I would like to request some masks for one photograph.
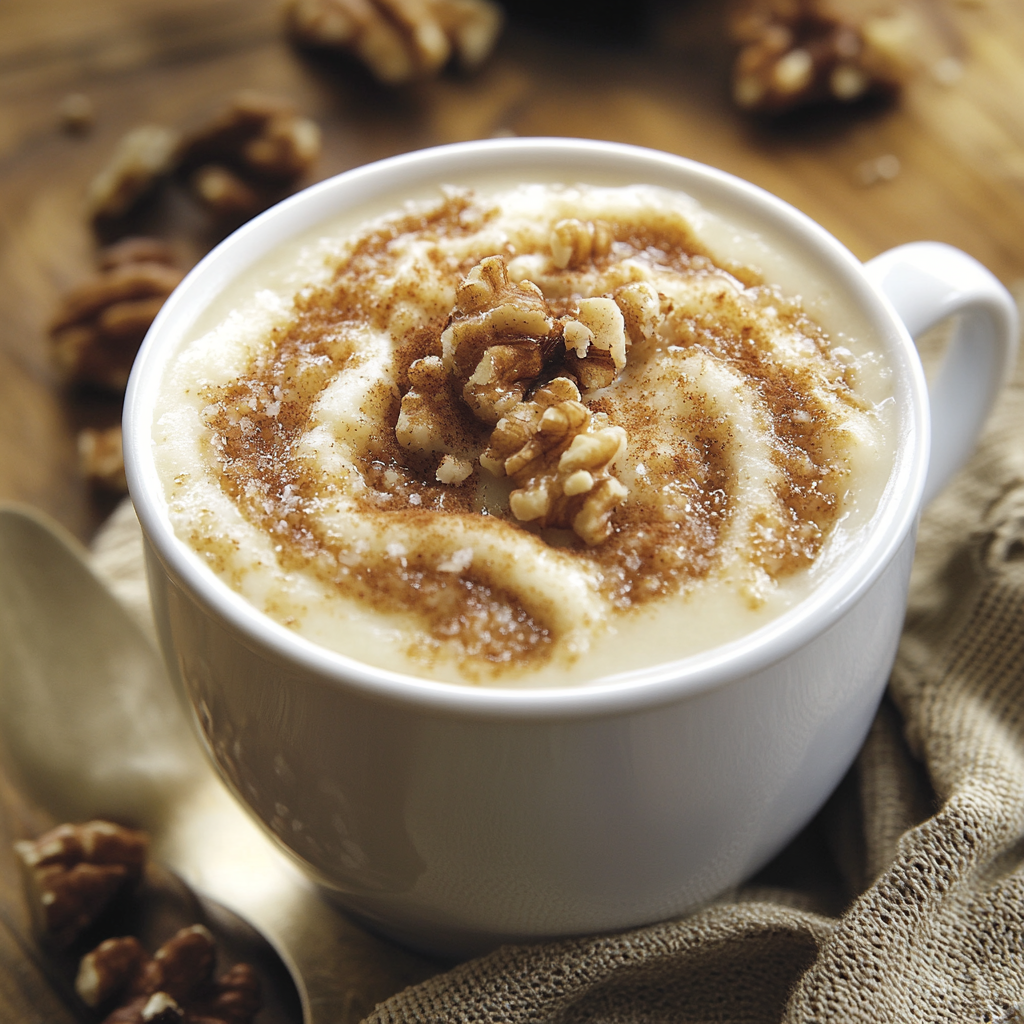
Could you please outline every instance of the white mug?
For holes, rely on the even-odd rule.
[[[164,306],[135,363],[125,404],[125,455],[130,489],[145,533],[154,610],[170,674],[191,708],[201,742],[229,787],[277,842],[345,907],[377,930],[421,949],[460,956],[519,941],[619,929],[676,916],[760,868],[808,822],[853,762],[883,692],[900,635],[919,511],[968,456],[1014,356],[1018,324],[1012,299],[993,276],[969,256],[937,242],[905,245],[863,265],[822,228],[776,197],[720,171],[663,153],[607,143],[556,139],[502,139],[415,152],[342,174],[292,197],[241,228],[196,266]],[[215,576],[173,532],[153,454],[153,410],[164,369],[195,318],[235,276],[277,246],[333,216],[434,183],[459,183],[500,171],[511,179],[655,185],[682,191],[757,230],[759,224],[834,277],[866,318],[890,363],[897,406],[896,459],[868,537],[799,604],[748,636],[685,659],[572,689],[475,688],[401,676],[320,648],[264,616]],[[930,396],[911,336],[954,313],[961,322]]]

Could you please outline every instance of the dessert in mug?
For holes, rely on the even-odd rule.
[[[375,666],[432,679],[504,686],[569,686],[684,657],[754,630],[799,601],[851,549],[870,520],[892,469],[894,409],[888,368],[850,299],[775,240],[702,207],[686,195],[651,187],[538,185],[442,189],[432,196],[344,218],[281,248],[237,279],[200,318],[166,372],[154,421],[155,452],[175,530],[224,580],[260,610],[315,642]]]

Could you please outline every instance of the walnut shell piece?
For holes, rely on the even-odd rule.
[[[461,389],[464,400],[477,418],[493,426],[520,401],[556,350],[562,335],[562,325],[551,313],[541,291],[529,281],[516,285],[510,282],[505,261],[501,256],[486,257],[471,270],[456,290],[456,303],[441,338],[444,365]]]
[[[128,829],[109,822],[96,820],[82,824],[61,825],[35,840],[16,843],[15,848],[24,876],[30,904],[39,930],[61,949],[71,944],[79,934],[95,921],[114,897],[126,886],[137,881],[141,876],[148,851],[148,836],[144,832]]]
[[[508,475],[518,486],[510,496],[510,508],[517,519],[546,527],[572,529],[589,546],[602,543],[612,533],[611,516],[628,495],[628,489],[613,474],[612,462],[626,449],[627,437],[623,427],[610,425],[602,414],[592,414],[582,402],[579,390],[569,378],[557,377],[537,390],[529,401],[522,401],[495,426],[488,449],[480,456],[481,465],[496,475]]]
[[[454,57],[464,70],[472,70],[481,64],[492,50],[503,24],[502,9],[491,0],[290,0],[287,9],[288,24],[293,37],[302,45],[351,53],[381,82],[388,85],[397,85],[436,74]]]

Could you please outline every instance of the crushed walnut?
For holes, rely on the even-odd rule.
[[[98,273],[71,289],[64,297],[49,327],[55,359],[66,380],[73,384],[86,384],[114,391],[123,390],[139,346],[153,320],[168,296],[184,275],[173,266],[173,252],[165,243],[154,239],[131,238],[98,253]]]
[[[604,414],[593,414],[581,402],[578,387],[568,378],[558,377],[537,390],[529,401],[520,402],[495,428],[488,448],[480,457],[481,465],[497,476],[508,475],[519,487],[510,494],[510,508],[517,519],[542,526],[574,530],[589,546],[601,543],[611,534],[611,514],[627,495],[627,488],[612,475],[612,463],[626,448],[626,433],[622,427],[609,425]]]
[[[243,963],[237,964],[218,978],[214,977],[216,954],[213,937],[203,925],[193,925],[178,932],[150,958],[136,938],[130,936],[107,939],[82,959],[74,986],[82,1001],[94,1009],[112,1008],[104,1018],[104,1024],[162,1024],[172,1022],[186,1024],[249,1024],[261,1007],[260,982],[252,967]]]
[[[740,108],[778,114],[807,104],[831,101],[848,103],[870,95],[897,93],[916,63],[924,34],[920,16],[912,4],[895,0],[880,4],[849,3],[842,0],[746,0],[735,9],[729,26],[732,39],[740,47],[733,70],[733,97]]]
[[[611,463],[626,449],[626,432],[580,402],[582,393],[608,386],[625,367],[628,346],[651,338],[661,302],[656,289],[639,282],[620,287],[610,295],[579,298],[568,313],[557,318],[539,288],[530,281],[512,284],[503,256],[493,255],[475,265],[457,287],[455,306],[441,335],[442,356],[426,356],[412,362],[395,432],[398,442],[411,451],[445,454],[435,475],[438,483],[460,485],[472,473],[472,463],[450,451],[453,389],[477,419],[494,428],[479,464],[496,477],[509,477],[517,486],[508,499],[511,512],[520,521],[553,528],[572,529],[587,545],[598,545],[611,534],[611,515],[627,495],[627,488],[612,475]],[[575,234],[553,232],[551,244],[555,259],[590,259],[596,230],[577,221],[563,221]],[[559,237],[575,246],[569,256],[558,252]],[[545,373],[560,368],[569,375],[545,381]]]
[[[503,17],[500,6],[490,0],[290,0],[287,9],[289,27],[296,41],[307,46],[350,53],[362,62],[380,82],[390,85],[397,85],[437,73],[454,58],[463,69],[471,70],[479,66],[491,52],[502,27]]]
[[[66,947],[97,919],[113,898],[123,889],[141,878],[148,850],[148,838],[145,833],[100,820],[79,824],[65,824],[51,830],[35,840],[16,843],[15,848],[24,875],[30,903],[39,930],[60,948]]]
[[[625,365],[627,346],[631,344],[631,339],[627,337],[624,317],[614,297],[592,297],[580,299],[574,314],[563,321],[563,337],[567,355],[567,366],[579,380],[585,392],[609,386]]]

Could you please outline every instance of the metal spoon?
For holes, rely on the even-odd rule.
[[[152,641],[87,565],[88,553],[64,530],[31,508],[0,505],[0,742],[9,775],[23,798],[60,821],[105,817],[146,827],[153,837],[153,856],[199,893],[211,897],[255,927],[281,955],[296,982],[305,1024],[354,1024],[387,996],[440,970],[442,966],[371,935],[330,906],[234,802],[203,757],[174,696]]]

